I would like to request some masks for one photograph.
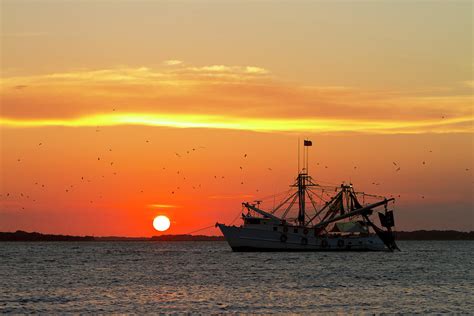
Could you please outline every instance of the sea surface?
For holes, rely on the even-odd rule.
[[[337,313],[474,313],[474,308],[473,241],[399,241],[402,252],[380,253],[232,253],[226,242],[0,242],[0,313],[145,313],[278,313],[282,314]]]

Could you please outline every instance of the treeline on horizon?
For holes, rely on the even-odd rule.
[[[13,232],[0,232],[0,241],[220,241],[225,240],[223,236],[188,235],[164,235],[149,237],[117,237],[113,236],[109,237],[81,236],[60,235],[48,234],[44,234],[36,232],[19,231]],[[451,230],[439,231],[441,230],[416,230],[418,231],[407,232],[401,231],[395,232],[396,238],[398,240],[474,240],[474,231],[467,232],[463,232]]]
[[[463,232],[451,230],[442,231],[438,230],[418,230],[410,232],[399,231],[395,232],[395,238],[398,240],[474,240],[474,231],[467,232]]]

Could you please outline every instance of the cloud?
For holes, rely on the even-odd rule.
[[[266,74],[269,72],[263,68],[252,66],[244,66],[246,67],[238,66],[213,65],[208,66],[196,67],[189,67],[184,69],[191,72],[200,73],[223,73],[244,74]]]
[[[261,67],[249,66],[237,66],[215,65],[206,65],[208,66],[192,67],[185,67],[179,68],[173,71],[174,74],[183,78],[192,78],[200,80],[219,80],[220,83],[236,83],[244,81],[251,81],[257,79],[269,79],[269,71]]]
[[[435,120],[403,121],[394,120],[376,121],[367,121],[347,119],[287,118],[259,118],[218,115],[204,115],[141,113],[125,113],[119,114],[91,115],[72,119],[16,119],[0,118],[0,125],[8,127],[49,127],[53,126],[72,127],[82,127],[132,125],[183,128],[199,128],[218,129],[241,130],[261,132],[314,132],[318,133],[349,132],[387,134],[393,134],[404,133],[409,134],[428,133],[473,132],[472,117],[466,117],[442,120]]]
[[[248,73],[265,74],[269,73],[268,72],[267,70],[259,67],[251,66],[247,66],[246,68],[245,66],[245,71]]]
[[[163,63],[168,66],[174,66],[179,65],[183,63],[183,61],[179,60],[172,59],[170,60],[165,60]]]
[[[180,206],[165,204],[150,204],[147,206],[151,207],[156,208],[177,208]]]
[[[470,80],[468,81],[464,81],[463,84],[464,85],[470,88],[474,88],[474,80]]]
[[[452,93],[450,89],[426,89],[422,91],[366,90],[352,87],[299,85],[275,78],[264,68],[253,66],[231,66],[225,65],[185,66],[169,67],[154,69],[146,67],[87,70],[30,76],[1,78],[0,93],[2,104],[0,124],[11,127],[143,125],[183,128],[216,128],[273,132],[299,132],[303,131],[326,132],[403,133],[429,133],[472,132],[472,96]]]

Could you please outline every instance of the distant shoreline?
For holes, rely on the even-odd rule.
[[[224,236],[187,235],[189,234],[173,235],[165,235],[149,237],[120,237],[112,236],[106,237],[84,236],[57,235],[51,234],[45,234],[34,232],[17,231],[15,232],[0,232],[0,242],[5,241],[29,241],[33,242],[38,241],[86,241],[90,242],[105,241],[224,241]],[[463,232],[451,230],[447,230],[443,231],[439,230],[416,230],[418,231],[406,232],[402,231],[396,232],[396,240],[474,240],[474,231],[467,232]]]

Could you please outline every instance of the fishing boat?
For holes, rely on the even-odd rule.
[[[298,162],[298,175],[288,190],[279,195],[283,197],[268,210],[264,210],[263,200],[242,203],[242,225],[238,226],[216,223],[233,251],[391,251],[398,250],[392,229],[394,222],[393,210],[389,210],[389,204],[394,202],[395,198],[388,198],[356,191],[351,183],[334,186],[323,184],[313,180],[308,171],[308,147],[312,146],[312,141],[304,140],[303,167],[301,171]],[[382,211],[377,212],[380,223],[380,227],[375,224],[375,210],[383,207]],[[273,196],[273,202],[277,197]]]

